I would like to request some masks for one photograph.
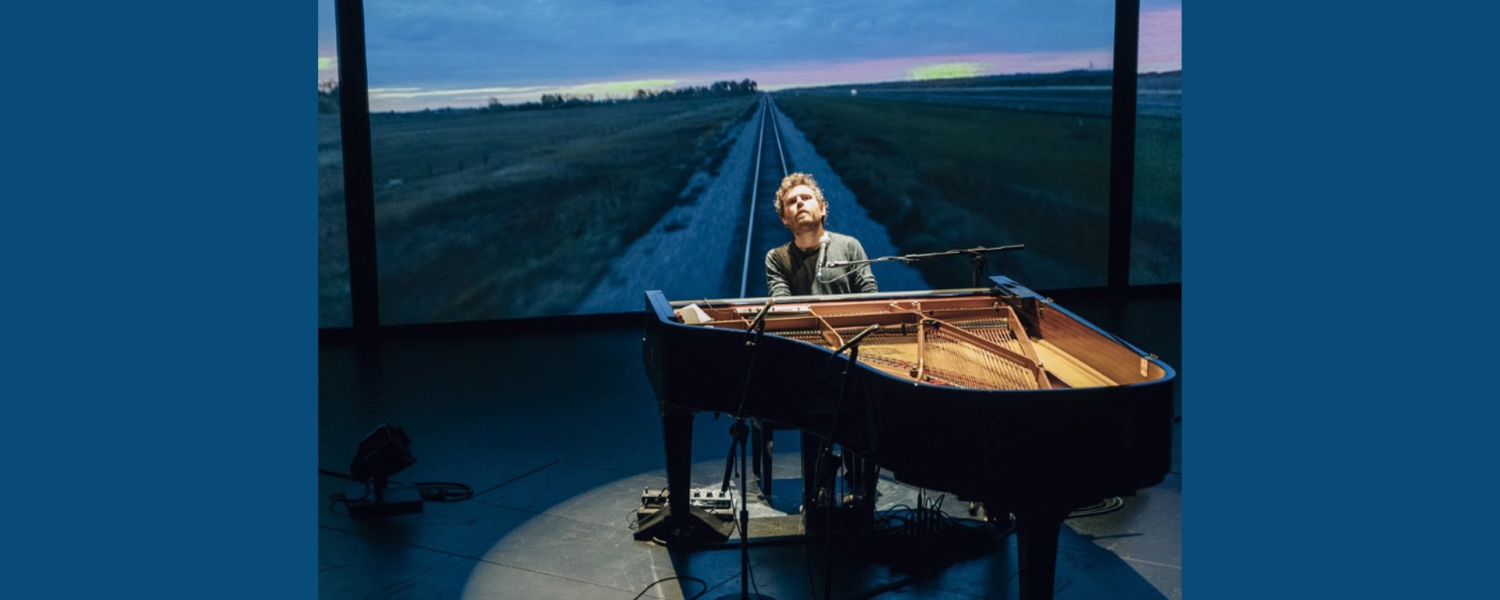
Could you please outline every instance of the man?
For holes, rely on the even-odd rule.
[[[819,253],[823,249],[824,262],[866,260],[867,256],[860,242],[855,238],[826,230],[827,202],[813,177],[805,173],[792,173],[784,178],[777,192],[774,207],[782,222],[793,234],[793,240],[768,252],[766,256],[766,274],[768,291],[771,296],[840,294],[856,292],[876,292],[877,285],[868,265],[853,267],[826,267],[822,269],[822,277],[818,279]],[[825,235],[828,240],[826,250],[821,246]]]
[[[821,250],[823,262],[867,260],[861,243],[853,237],[825,230],[828,203],[813,177],[805,173],[792,173],[784,178],[777,192],[774,208],[793,236],[793,240],[768,252],[766,256],[767,286],[771,296],[818,295],[877,292],[877,284],[867,264],[853,267],[824,267],[819,278],[819,255]],[[803,432],[804,508],[825,505],[837,465],[841,463],[850,493],[844,498],[844,504],[859,504],[867,523],[872,516],[877,466],[846,451],[835,455],[826,440]],[[809,510],[808,527],[817,527],[822,512]],[[811,473],[823,474],[822,481],[813,485]],[[816,447],[817,453],[807,451]]]

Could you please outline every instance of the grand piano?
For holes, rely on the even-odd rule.
[[[685,542],[724,534],[722,522],[690,503],[692,422],[697,412],[716,412],[779,423],[827,439],[880,466],[902,483],[983,502],[988,514],[1014,515],[1021,597],[1030,600],[1052,598],[1059,528],[1072,510],[1160,483],[1171,467],[1174,369],[1006,277],[993,277],[991,288],[799,297],[669,301],[659,291],[648,291],[644,363],[662,414],[668,478],[667,507],[643,522],[635,538]]]

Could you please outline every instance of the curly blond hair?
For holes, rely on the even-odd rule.
[[[800,185],[805,185],[810,188],[822,207],[826,209],[827,203],[822,191],[818,184],[810,174],[798,172],[787,175],[782,181],[775,197],[774,207],[778,217],[782,215],[785,197],[791,189]]]

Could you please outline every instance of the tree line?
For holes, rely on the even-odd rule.
[[[593,94],[543,94],[538,101],[507,105],[501,103],[497,98],[491,97],[486,106],[478,109],[438,109],[439,111],[468,110],[498,111],[562,109],[597,105],[663,101],[694,98],[705,98],[753,94],[758,91],[758,83],[747,78],[740,81],[718,81],[706,86],[692,86],[655,91],[637,88],[629,97],[597,99]],[[337,113],[339,109],[339,88],[336,81],[319,82],[319,114]],[[430,108],[421,112],[431,112]]]
[[[318,83],[318,110],[319,114],[330,114],[339,112],[340,102],[338,82],[329,80]]]

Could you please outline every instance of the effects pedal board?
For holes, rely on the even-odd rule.
[[[733,490],[722,492],[719,488],[708,487],[690,489],[690,505],[701,508],[723,521],[734,521],[734,501]],[[638,512],[639,518],[643,520],[666,507],[668,495],[668,490],[664,488],[653,491],[649,488],[645,488],[642,493],[641,500],[641,507]]]

